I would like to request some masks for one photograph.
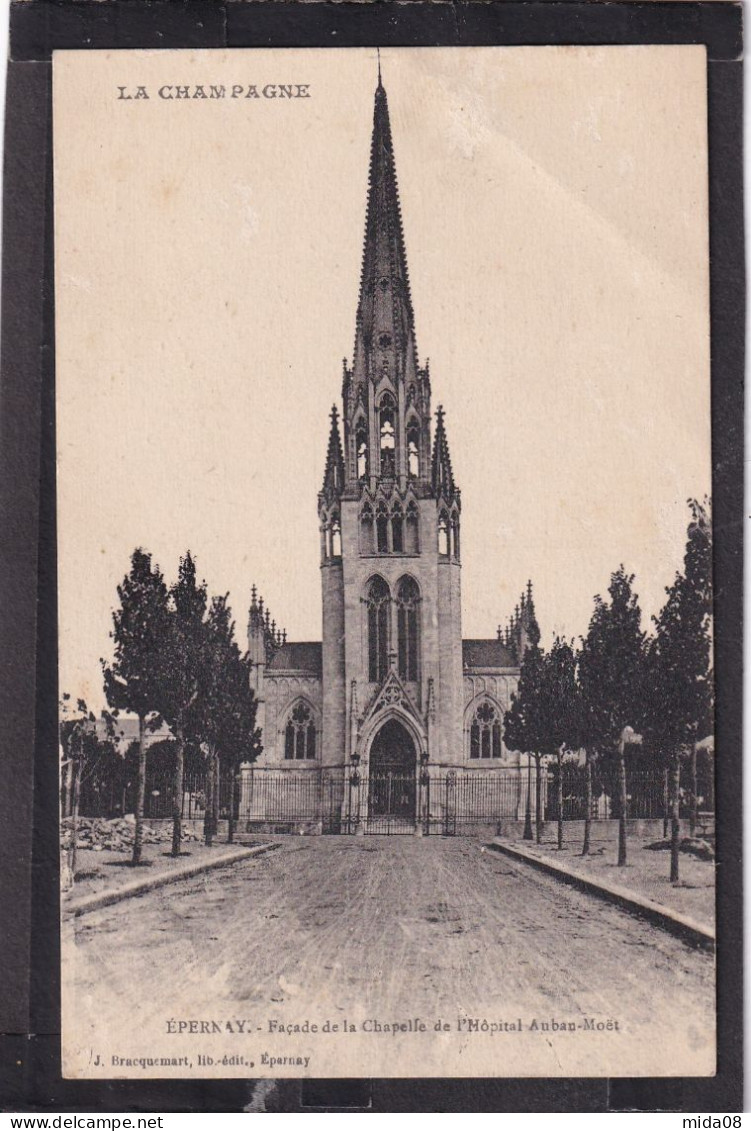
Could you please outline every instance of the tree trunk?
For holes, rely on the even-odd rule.
[[[562,850],[563,846],[563,805],[562,752],[560,747],[557,752],[557,767],[558,771],[557,788],[557,806],[558,810],[557,819],[557,844],[558,850]]]
[[[63,772],[62,807],[62,816],[66,818],[72,816],[72,800],[73,764],[72,760],[68,759]]]
[[[206,778],[204,825],[204,838],[206,847],[211,847],[213,843],[213,830],[214,793],[215,787],[214,762],[214,752],[213,747],[210,747],[207,755]]]
[[[531,817],[531,796],[532,784],[531,757],[528,753],[528,764],[527,785],[525,811],[525,818],[523,836],[523,840],[533,840],[533,835]]]
[[[75,882],[77,859],[77,842],[80,795],[80,786],[82,766],[82,758],[73,761],[72,786],[72,808],[71,816],[72,820],[71,841],[71,846],[69,858],[69,864],[71,876],[71,883]]]
[[[619,827],[618,860],[618,866],[625,866],[627,862],[626,828],[627,806],[627,791],[624,741],[619,742],[618,772],[619,778],[619,796],[620,804]]]
[[[663,839],[667,839],[670,816],[670,771],[667,764],[663,771]]]
[[[536,809],[535,816],[535,824],[536,840],[537,844],[541,844],[542,830],[542,792],[541,769],[541,755],[535,754],[536,766],[535,797],[535,805]]]
[[[697,745],[695,741],[692,743],[691,760],[691,797],[690,820],[690,837],[695,838],[698,819],[698,799],[697,795],[698,791],[697,770]]]
[[[171,853],[172,857],[179,857],[181,851],[182,835],[182,813],[184,782],[184,737],[181,728],[177,727],[176,734],[175,769],[173,795],[173,831]]]
[[[592,783],[592,767],[589,749],[585,750],[585,804],[584,837],[582,852],[583,856],[588,855],[590,851],[591,829],[592,801],[593,788]]]
[[[145,716],[139,713],[138,720],[139,724],[138,753],[138,773],[137,796],[135,810],[135,822],[132,863],[135,867],[141,864],[143,836],[143,826],[145,799],[146,775]]]
[[[671,852],[670,883],[678,883],[680,876],[679,860],[680,842],[680,754],[678,750],[673,753],[672,760],[671,837]]]
[[[235,808],[237,800],[239,782],[236,767],[233,763],[230,768],[231,773],[230,780],[230,789],[228,817],[227,843],[232,844],[234,839]]]

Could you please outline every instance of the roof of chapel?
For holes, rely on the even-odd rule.
[[[267,669],[270,672],[287,672],[292,671],[302,673],[320,678],[322,674],[322,644],[318,642],[287,642],[277,649]]]

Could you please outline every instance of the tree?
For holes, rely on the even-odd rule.
[[[76,867],[78,824],[81,782],[84,767],[92,751],[92,746],[96,740],[94,728],[94,717],[82,699],[77,699],[77,713],[72,713],[69,703],[71,695],[64,693],[62,697],[60,728],[60,743],[62,754],[61,769],[65,779],[70,783],[68,790],[71,822],[70,839],[68,854],[68,871],[71,884],[75,879]]]
[[[563,755],[565,750],[579,749],[581,728],[580,711],[580,694],[576,676],[577,660],[571,644],[557,637],[550,651],[544,659],[542,696],[543,716],[543,747],[546,754],[554,754],[557,760],[557,843],[559,851],[563,846]]]
[[[206,656],[201,692],[199,728],[207,754],[207,775],[208,791],[205,830],[206,843],[210,845],[216,832],[218,812],[218,791],[221,764],[225,766],[232,790],[229,807],[228,840],[233,840],[235,778],[241,760],[254,761],[260,751],[260,732],[255,729],[257,702],[250,686],[249,664],[242,658],[234,637],[234,626],[225,596],[213,598],[208,615]]]
[[[147,813],[149,794],[152,798],[152,815],[163,815],[163,803],[156,798],[166,798],[171,816],[172,790],[175,773],[175,759],[176,741],[171,738],[161,738],[149,744],[146,771],[146,804],[144,812]],[[200,751],[196,752],[195,745],[186,744],[184,756],[184,776],[190,776],[193,782],[202,776],[203,762]],[[125,756],[125,762],[128,769],[134,766],[133,777],[137,775],[138,757],[138,742],[136,741],[129,746]]]
[[[535,793],[536,801],[535,828],[537,844],[541,841],[542,827],[541,766],[546,734],[544,703],[544,656],[539,646],[540,632],[536,622],[533,618],[528,634],[528,642],[522,658],[519,680],[516,693],[512,697],[511,705],[504,717],[504,741],[509,748],[535,757],[536,768]]]
[[[200,698],[207,655],[208,632],[206,623],[207,599],[205,582],[197,583],[195,561],[188,551],[180,561],[178,579],[169,592],[168,613],[163,645],[163,661],[159,692],[159,710],[169,726],[175,739],[175,765],[172,809],[173,819],[172,856],[179,856],[181,848],[184,765],[186,743],[193,741],[200,742]]]
[[[130,571],[118,588],[120,607],[113,612],[114,661],[110,666],[102,660],[105,694],[110,707],[131,712],[138,716],[139,730],[138,781],[132,863],[136,866],[141,863],[146,773],[146,750],[145,739],[147,727],[157,725],[164,669],[164,655],[163,648],[167,624],[167,588],[158,566],[152,564],[151,555],[138,548],[132,554]]]
[[[641,629],[641,614],[637,597],[632,588],[634,579],[622,566],[612,574],[608,591],[610,600],[597,596],[587,635],[582,644],[579,660],[579,679],[581,690],[581,734],[587,757],[587,811],[583,854],[589,852],[591,796],[591,759],[593,754],[611,781],[613,792],[617,777],[623,782],[625,773],[625,749],[622,737],[625,727],[640,728],[645,715],[646,676],[645,635]],[[619,801],[619,863],[625,863],[626,807],[622,789]]]
[[[105,712],[95,725],[93,750],[90,757],[86,759],[85,771],[81,779],[80,804],[80,811],[87,816],[107,818],[123,814],[122,801],[125,767],[124,760],[117,751],[113,733],[108,725],[109,715]],[[106,737],[102,737],[100,731],[103,726]]]
[[[691,803],[692,835],[696,825],[696,744],[711,727],[713,711],[712,646],[712,534],[710,504],[705,498],[704,503],[689,499],[691,517],[688,527],[682,572],[677,572],[673,584],[666,589],[667,601],[655,621],[656,633],[651,651],[652,691],[648,726],[654,742],[661,744],[667,752],[671,768],[671,883],[679,880],[680,818],[680,758],[682,750],[691,749],[692,776]]]
[[[62,755],[62,780],[68,784],[63,805],[63,815],[71,818],[70,840],[67,865],[71,883],[75,881],[79,813],[82,788],[95,777],[106,761],[113,756],[114,717],[105,711],[102,715],[105,737],[101,740],[98,734],[95,716],[88,708],[84,700],[78,698],[75,712],[70,708],[70,694],[64,693],[62,697],[59,732]]]

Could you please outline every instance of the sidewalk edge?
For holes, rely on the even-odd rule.
[[[695,946],[715,950],[715,932],[690,918],[656,903],[649,899],[617,887],[604,884],[578,873],[562,864],[527,853],[522,849],[511,846],[496,839],[486,846],[517,861],[530,864],[564,882],[619,906],[632,913],[644,918]]]
[[[232,864],[281,847],[278,843],[270,843],[244,848],[211,860],[207,860],[173,871],[135,881],[115,890],[93,894],[78,901],[62,905],[63,914],[78,916],[148,892],[177,881],[193,877],[202,873]]]

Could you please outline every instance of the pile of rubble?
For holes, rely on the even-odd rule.
[[[715,858],[714,846],[707,839],[685,837],[680,840],[679,849],[680,853],[686,853],[705,861],[712,862]],[[665,839],[643,846],[650,851],[671,850],[671,839]]]
[[[135,819],[132,814],[122,818],[107,819],[79,817],[76,845],[78,849],[89,849],[96,851],[130,852],[133,846]],[[165,821],[156,826],[144,825],[142,844],[160,844],[172,841],[172,821]],[[73,818],[64,818],[61,822],[61,849],[66,850],[71,847]],[[200,841],[200,835],[184,826],[182,830],[182,841]]]

